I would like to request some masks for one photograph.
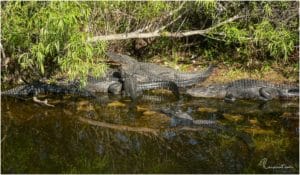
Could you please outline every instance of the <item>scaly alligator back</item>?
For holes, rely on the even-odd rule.
[[[236,80],[232,82],[228,83],[227,87],[230,89],[231,88],[247,88],[258,87],[262,87],[273,88],[281,90],[290,89],[298,89],[300,88],[294,85],[284,84],[276,84],[268,82],[263,80],[247,79],[239,79],[241,80]]]
[[[169,81],[157,81],[155,82],[143,83],[139,83],[137,86],[137,90],[140,91],[146,90],[157,89],[163,88],[171,90],[174,95],[178,98],[179,98],[179,91],[178,87],[175,82]]]
[[[230,100],[234,100],[235,98],[242,99],[254,99],[269,100],[277,98],[283,99],[287,99],[293,97],[299,97],[299,87],[297,86],[285,84],[275,84],[260,80],[248,79],[237,80],[226,84],[217,84],[211,85],[207,87],[202,87],[190,89],[186,92],[195,97],[205,97],[220,98],[224,98]]]
[[[49,84],[38,82],[40,83],[36,83],[27,85],[22,85],[12,89],[2,92],[1,91],[1,95],[14,96],[33,96],[37,95],[41,93],[45,94],[49,93],[58,94],[71,94],[86,97],[95,97],[93,94],[88,91],[79,89],[79,88],[73,85],[67,86],[51,84]]]

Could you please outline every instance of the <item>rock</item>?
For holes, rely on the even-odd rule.
[[[280,117],[281,118],[283,118],[291,120],[299,120],[299,113],[284,112]]]
[[[258,123],[257,119],[251,119],[249,120],[250,124],[255,125],[259,124]]]
[[[115,101],[110,103],[106,106],[109,107],[125,107],[126,105],[125,104],[118,101]]]
[[[238,122],[244,119],[244,116],[243,116],[239,114],[235,115],[229,114],[224,113],[226,114],[223,114],[224,118],[230,121],[234,122]]]
[[[94,111],[95,110],[92,104],[88,101],[80,101],[77,106],[77,111],[88,111],[86,112],[90,111]]]
[[[137,107],[137,111],[140,112],[146,111],[150,109],[144,107],[138,106]]]
[[[267,130],[259,128],[248,128],[244,129],[244,131],[250,134],[261,135],[274,135],[274,131],[272,130]]]
[[[152,115],[156,115],[158,113],[154,111],[146,110],[148,111],[143,112],[143,115],[148,116]]]
[[[198,110],[200,112],[204,112],[213,113],[219,111],[215,108],[205,108],[199,107]]]

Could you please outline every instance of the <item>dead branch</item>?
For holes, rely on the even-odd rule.
[[[134,39],[143,38],[162,37],[177,37],[177,38],[190,36],[195,35],[204,35],[213,30],[223,25],[228,23],[233,22],[233,21],[243,17],[244,16],[237,15],[233,17],[228,19],[209,28],[202,30],[196,30],[184,32],[173,32],[175,33],[167,32],[163,32],[157,31],[146,33],[133,32],[129,33],[105,35],[92,37],[93,38],[88,38],[87,42],[107,41],[111,40],[115,40]]]
[[[34,102],[44,105],[51,107],[54,107],[54,105],[48,104],[48,103],[47,99],[43,101],[38,99],[35,95],[33,98],[33,100]]]

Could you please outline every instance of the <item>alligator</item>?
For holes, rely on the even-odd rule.
[[[75,83],[66,85],[49,84],[44,82],[43,82],[38,81],[31,84],[27,84],[18,86],[14,88],[1,92],[1,96],[12,96],[16,97],[35,96],[39,94],[46,94],[50,93],[55,94],[69,94],[81,96],[86,97],[91,97],[95,98],[96,97],[92,92],[82,89],[78,88],[78,87]]]
[[[13,96],[17,97],[28,96],[36,96],[41,93],[46,94],[50,93],[55,94],[70,94],[79,96],[97,98],[97,96],[93,93],[96,91],[91,91],[91,88],[93,85],[93,82],[89,81],[88,84],[88,88],[82,88],[79,86],[79,82],[74,81],[70,83],[70,82],[66,83],[50,84],[43,82],[38,81],[31,84],[22,85],[11,89],[6,91],[1,92],[1,96]],[[131,99],[136,99],[142,91],[147,90],[159,88],[167,88],[171,90],[177,98],[179,95],[179,91],[177,85],[173,82],[163,81],[136,83],[133,78],[126,78],[124,82],[124,90],[126,95],[130,95]],[[94,83],[98,83],[98,91],[99,89],[99,84],[110,84],[106,81],[95,81]],[[119,86],[118,85],[116,89],[111,87],[119,84],[111,84],[107,89],[113,89],[114,91],[118,90]],[[103,85],[100,89],[104,90]],[[112,79],[111,82],[116,81]]]
[[[112,52],[108,52],[107,55],[111,61],[121,64],[122,70],[123,71],[132,76],[136,77],[137,81],[137,82],[160,81],[168,81],[175,82],[178,87],[184,88],[189,87],[202,82],[206,80],[212,73],[215,67],[215,65],[210,65],[206,70],[202,72],[184,73],[174,70],[174,69],[158,65],[153,63],[149,63],[139,62],[133,58],[130,57],[126,55],[118,54]]]
[[[85,88],[92,92],[102,92],[116,94],[120,94],[125,91],[124,84],[126,77],[129,77],[137,79],[136,83],[143,87],[143,90],[150,89],[166,88],[171,90],[177,97],[178,95],[174,83],[179,87],[187,87],[203,81],[210,75],[213,70],[214,66],[210,66],[207,70],[203,72],[189,73],[182,73],[170,68],[165,67],[161,66],[151,63],[145,63],[139,62],[129,56],[116,54],[114,53],[108,52],[108,56],[115,62],[121,63],[121,68],[115,69],[110,68],[104,75],[99,78],[89,76],[87,84]],[[146,87],[147,83],[151,87]],[[128,90],[127,93],[131,94]]]
[[[213,84],[206,87],[190,88],[192,89],[187,90],[187,94],[188,94],[194,97],[218,98],[226,99],[224,100],[228,101],[234,101],[237,99],[248,99],[261,100],[266,101],[274,99],[282,99],[299,98],[299,86],[283,84],[274,84],[263,80],[247,79],[235,80],[235,81],[223,84]]]

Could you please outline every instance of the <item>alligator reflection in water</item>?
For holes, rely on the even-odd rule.
[[[115,97],[107,98],[108,106],[101,106],[95,102],[80,98],[76,99],[55,96],[49,99],[49,103],[54,104],[55,108],[46,107],[27,101],[21,101],[9,98],[1,98],[2,120],[1,124],[2,134],[2,173],[222,173],[274,173],[278,172],[297,173],[299,168],[298,135],[298,102],[287,102],[283,104],[277,101],[265,102],[238,101],[240,103],[226,103],[220,100],[192,99],[185,97],[176,103],[176,108],[189,115],[196,120],[215,120],[219,127],[210,127],[194,125],[172,125],[171,118],[156,109],[175,107],[167,101],[156,103],[145,100],[138,103],[133,117],[128,117],[130,103],[126,100]],[[268,158],[268,164],[278,165],[285,164],[294,168],[284,169],[265,169],[257,164],[264,158]]]

